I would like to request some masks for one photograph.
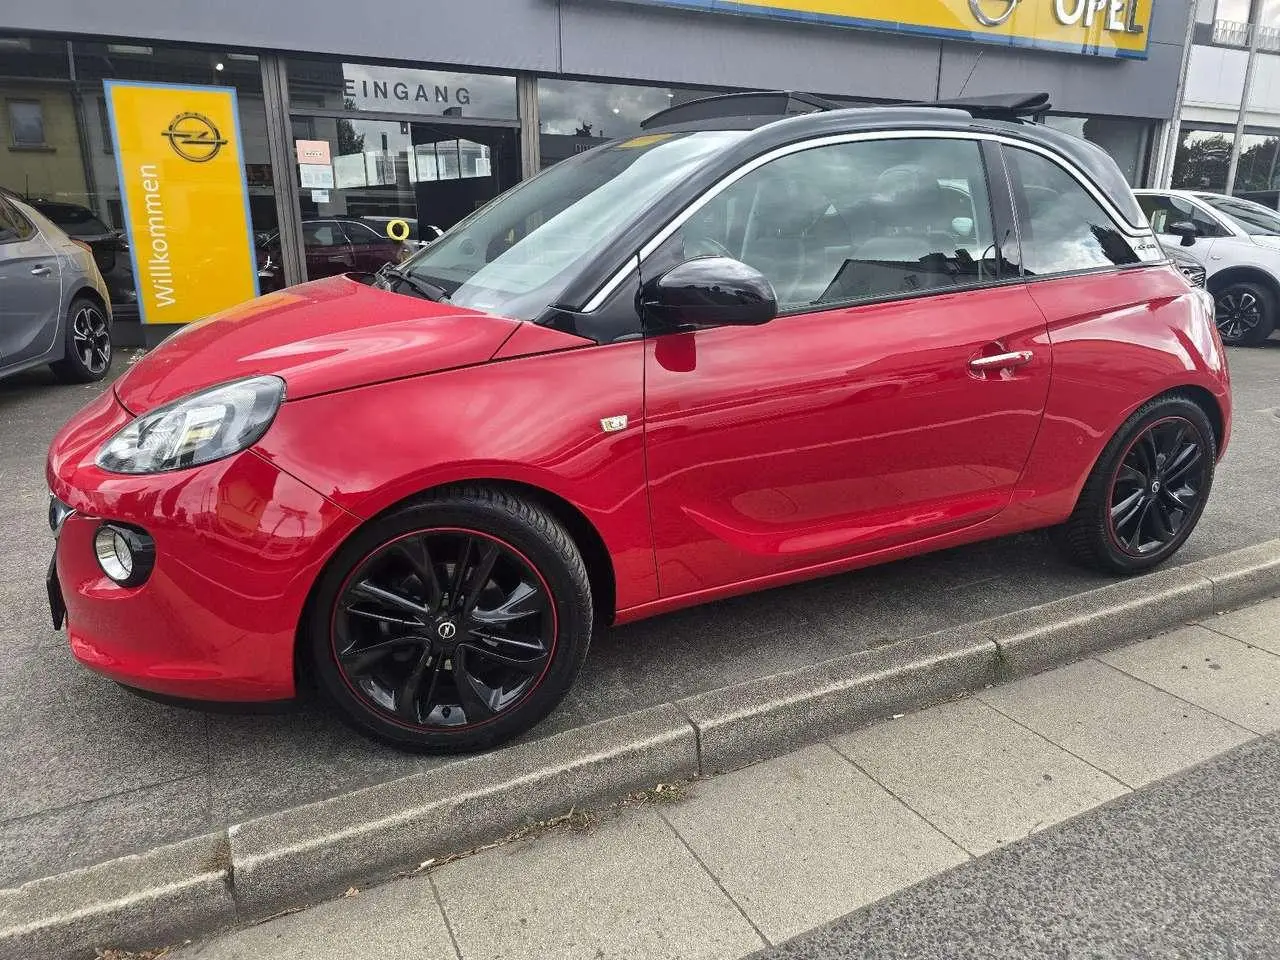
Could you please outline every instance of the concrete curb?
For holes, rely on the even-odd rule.
[[[229,829],[234,895],[244,918],[257,919],[279,909],[344,889],[350,881],[371,879],[502,836],[523,825],[565,812],[570,806],[604,801],[663,780],[689,778],[698,772],[695,734],[681,713],[669,704],[486,754],[468,757],[429,772],[237,824]]]
[[[214,833],[81,869],[29,882],[18,888],[0,891],[0,956],[36,960],[40,958],[94,957],[95,948],[118,944],[155,945],[179,941],[193,932],[215,929],[234,922],[237,913],[229,890],[230,858],[225,833]]]
[[[1078,658],[1280,593],[1280,539],[1108,586],[1045,605],[835,659],[793,672],[754,680],[478,756],[468,757],[416,775],[234,825],[226,830],[0,891],[0,957],[92,958],[97,947],[151,948],[324,898],[353,882],[367,883],[432,858],[456,853],[578,806],[602,803],[656,782],[718,772],[887,717]]]

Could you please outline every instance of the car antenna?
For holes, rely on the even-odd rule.
[[[966,90],[985,54],[986,50],[980,50],[969,73],[960,90],[956,95],[957,99],[963,96]],[[937,99],[941,100],[940,95]]]

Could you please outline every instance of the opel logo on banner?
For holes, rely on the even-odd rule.
[[[174,118],[162,135],[168,139],[174,151],[182,158],[192,162],[202,163],[213,159],[228,142],[221,134],[216,125],[205,115],[193,112],[184,112]]]
[[[990,27],[996,27],[1004,24],[1011,18],[1021,0],[969,0],[969,5],[974,16],[981,24]],[[1002,5],[1004,9],[996,13],[991,12]]]

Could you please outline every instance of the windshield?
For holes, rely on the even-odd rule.
[[[658,197],[676,187],[707,160],[744,136],[742,131],[707,131],[691,133],[643,135],[592,150],[558,164],[494,200],[400,266],[415,281],[443,290],[449,302],[518,319],[534,319],[558,299],[583,261],[614,239]]]
[[[111,233],[109,228],[98,219],[86,208],[60,203],[33,203],[35,207],[70,236],[93,236]]]
[[[1215,196],[1204,196],[1200,198],[1215,210],[1226,215],[1248,234],[1254,236],[1280,236],[1280,214],[1259,204],[1244,200]]]

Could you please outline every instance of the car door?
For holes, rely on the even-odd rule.
[[[30,220],[10,202],[0,196],[0,365],[9,366],[41,356],[52,348],[57,335],[61,313],[61,272],[59,259],[51,246]]]
[[[735,257],[762,271],[775,287],[781,315],[768,325],[649,333],[646,346],[646,443],[655,544],[662,594],[674,596],[870,553],[983,522],[1007,506],[1042,419],[1052,363],[1044,318],[1000,250],[1015,241],[1006,203],[998,241],[981,147],[975,139],[864,139],[794,151],[757,167],[700,204],[643,265],[645,281],[686,259],[707,254]]]
[[[351,247],[340,224],[333,220],[303,221],[303,237],[308,279],[312,280],[352,271],[356,269]]]

